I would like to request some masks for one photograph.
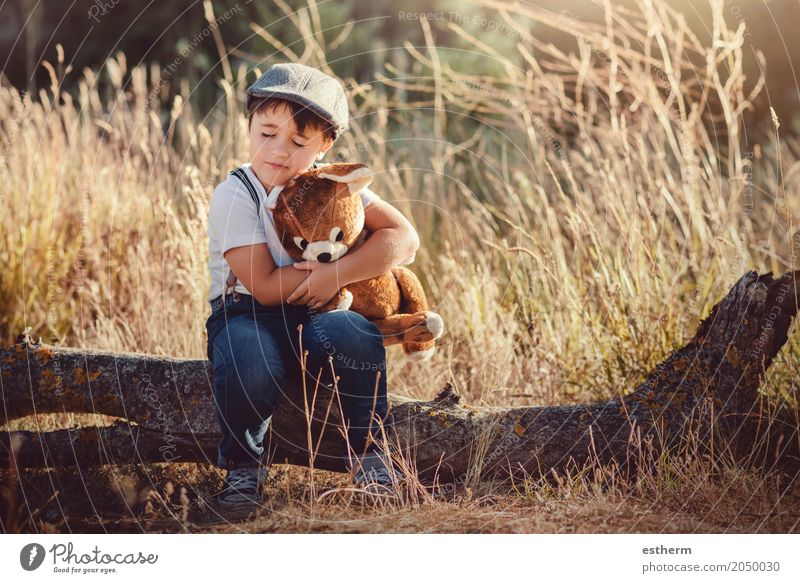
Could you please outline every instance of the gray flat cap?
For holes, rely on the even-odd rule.
[[[277,97],[295,102],[304,106],[332,124],[336,131],[336,137],[350,126],[347,100],[341,83],[332,77],[315,68],[295,63],[282,63],[274,65],[256,80],[247,90],[247,112],[255,100],[265,97]]]

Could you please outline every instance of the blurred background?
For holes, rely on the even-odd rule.
[[[183,50],[191,49],[191,57],[181,64],[180,74],[161,89],[164,100],[179,91],[181,82],[188,83],[195,107],[210,109],[220,96],[215,79],[224,76],[217,46],[208,28],[202,0],[175,0],[166,4],[79,0],[68,5],[52,0],[12,0],[4,3],[0,28],[0,54],[8,56],[2,73],[15,87],[32,91],[49,84],[48,72],[41,66],[41,60],[57,61],[57,43],[62,45],[74,72],[101,68],[106,59],[122,51],[131,66],[146,63],[169,64]],[[455,50],[441,57],[446,62],[470,67],[473,73],[501,72],[499,64],[470,53],[470,42],[451,29],[449,23],[462,25],[469,33],[504,55],[512,63],[520,67],[525,61],[514,49],[516,42],[528,34],[565,52],[577,51],[576,37],[515,11],[512,23],[497,19],[497,11],[514,3],[501,1],[481,3],[441,0],[436,2],[376,0],[368,3],[345,0],[313,3],[324,27],[320,34],[328,39],[326,56],[339,76],[370,83],[377,73],[385,73],[387,61],[406,74],[420,74],[423,66],[410,62],[403,44],[424,45],[423,30],[401,14],[439,13],[430,24],[437,43]],[[797,113],[800,103],[793,64],[800,58],[800,39],[795,33],[800,20],[800,4],[795,0],[728,0],[722,3],[725,18],[732,26],[746,22],[747,49],[743,55],[744,75],[752,82],[763,73],[767,89],[754,104],[755,117],[769,116],[768,104],[786,115],[787,130],[798,131]],[[219,0],[212,3],[231,63],[263,68],[284,58],[258,28],[290,46],[302,47],[302,33],[285,13],[306,6],[306,2],[289,2]],[[568,13],[585,22],[604,23],[603,2],[584,0],[543,0],[527,4],[554,14]],[[685,0],[670,0],[667,4],[685,19],[687,26],[706,44],[713,31],[710,3]],[[626,13],[648,3],[631,0],[614,0],[613,5]],[[756,49],[764,53],[767,67],[760,67],[754,53]],[[64,79],[65,88],[74,87],[78,73]]]

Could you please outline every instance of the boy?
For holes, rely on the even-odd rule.
[[[301,383],[297,325],[303,324],[302,347],[309,352],[305,370],[310,388],[315,386],[321,369],[320,387],[334,385],[328,356],[332,355],[350,446],[360,459],[349,460],[355,483],[371,492],[392,493],[393,479],[389,457],[376,446],[378,419],[388,427],[385,352],[378,328],[359,314],[343,310],[316,314],[342,286],[378,275],[412,259],[419,246],[418,236],[407,218],[366,188],[361,195],[365,210],[365,230],[372,235],[336,263],[294,262],[283,249],[265,200],[278,194],[287,181],[317,164],[348,125],[347,101],[341,83],[316,69],[298,64],[277,64],[247,89],[247,99],[250,163],[234,171],[213,191],[208,224],[211,277],[210,302],[213,310],[207,321],[208,355],[213,364],[213,391],[223,435],[216,464],[228,470],[223,490],[215,497],[220,509],[250,509],[261,502],[262,485],[267,473],[262,442],[278,399],[286,389]],[[378,364],[377,393],[375,373],[346,363]],[[329,354],[332,345],[344,358]]]

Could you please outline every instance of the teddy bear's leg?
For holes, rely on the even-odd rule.
[[[427,342],[438,339],[444,333],[444,324],[442,318],[437,313],[429,311],[424,311],[409,315],[413,317],[413,325],[407,329],[404,335],[403,343],[416,343]]]
[[[444,331],[444,324],[441,316],[429,310],[426,296],[419,280],[413,272],[400,266],[392,270],[401,292],[403,310],[414,316],[413,325],[406,330],[403,339],[404,353],[427,359],[433,354],[435,344],[433,341],[441,337]]]
[[[403,343],[409,329],[416,327],[420,327],[424,320],[424,313],[418,314],[398,314],[379,319],[372,320],[381,332],[384,338],[384,345],[389,346]],[[432,340],[432,336],[427,339]]]
[[[435,347],[435,340],[442,335],[444,327],[440,317],[433,312],[426,311],[410,314],[399,314],[373,321],[384,336],[384,346],[390,346],[396,344],[402,344],[405,353],[426,359],[433,354]]]

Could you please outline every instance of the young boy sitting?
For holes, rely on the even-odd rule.
[[[302,349],[307,350],[306,379],[314,388],[321,370],[320,386],[333,386],[335,373],[350,447],[359,457],[350,462],[356,484],[369,492],[392,492],[393,475],[388,455],[380,450],[378,426],[388,427],[385,354],[382,337],[376,326],[358,313],[343,310],[321,313],[313,311],[327,303],[342,286],[381,274],[412,259],[419,246],[419,238],[407,218],[368,189],[362,191],[367,239],[334,263],[294,262],[282,247],[271,213],[264,202],[290,179],[316,165],[348,125],[348,105],[341,83],[316,69],[298,64],[277,64],[247,89],[250,163],[235,170],[213,190],[208,219],[211,283],[208,297],[213,311],[207,320],[208,357],[213,363],[213,389],[222,435],[216,464],[227,469],[224,488],[216,497],[219,508],[250,508],[262,502],[262,486],[267,470],[262,443],[278,399],[285,390],[302,383],[298,326],[302,324]],[[343,356],[333,355],[333,372],[328,359],[332,347]],[[366,370],[348,363],[375,363]]]

